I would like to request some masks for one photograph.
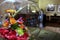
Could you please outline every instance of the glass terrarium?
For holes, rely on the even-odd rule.
[[[9,40],[16,40],[14,39],[19,40],[28,40],[30,35],[29,31],[27,27],[25,27],[24,23],[24,21],[25,23],[24,18],[20,17],[20,15],[19,16],[19,18],[18,19],[14,19],[19,15],[16,14],[28,14],[28,15],[31,14],[35,14],[37,10],[38,12],[39,10],[38,4],[37,6],[35,3],[34,3],[30,1],[24,0],[26,1],[22,0],[13,0],[15,1],[10,0],[6,0],[2,2],[1,1],[0,8],[1,9],[0,12],[1,12],[0,17],[0,26],[1,24],[0,32],[0,36],[2,36],[2,38]],[[17,16],[16,17],[16,15],[17,15]],[[3,33],[3,31],[4,31],[4,32]],[[23,37],[24,37],[24,38],[23,39]]]
[[[31,14],[33,13],[31,12],[36,13],[34,12],[39,11],[39,8],[37,4],[30,1],[24,0],[6,0],[2,2],[1,1],[0,8],[1,9],[0,12],[1,12],[0,17],[0,22],[1,22],[0,25],[2,22],[1,21],[4,21],[6,16],[7,16],[6,10],[11,9],[16,10],[16,12],[11,16],[14,16],[18,14]],[[19,13],[19,12],[20,12],[21,13]]]

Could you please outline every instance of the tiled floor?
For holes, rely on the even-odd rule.
[[[38,28],[34,28],[36,27],[32,28],[34,27],[30,28],[31,29],[31,33],[32,35],[30,39],[31,40],[60,40],[60,34],[55,32],[50,29],[52,28],[48,29],[49,27],[48,28],[46,27],[47,30],[43,30],[45,29],[41,30]],[[54,28],[53,26],[52,30]]]
[[[46,30],[58,33],[60,33],[60,27],[56,27],[50,26],[46,26],[45,29]]]

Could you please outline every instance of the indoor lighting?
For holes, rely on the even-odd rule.
[[[31,12],[35,13],[37,11],[34,10]]]
[[[4,1],[11,2],[15,2],[15,0],[6,0]]]

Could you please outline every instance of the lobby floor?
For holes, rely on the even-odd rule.
[[[47,27],[46,25],[46,28],[45,28],[41,30],[39,28],[36,28],[36,27],[29,27],[29,30],[31,31],[31,37],[30,37],[30,40],[60,40],[60,34],[57,32],[53,31],[57,29],[55,27],[52,27],[50,28],[50,26]],[[54,30],[52,30],[53,28]],[[51,29],[52,28],[52,29]],[[54,28],[55,28],[55,29]]]

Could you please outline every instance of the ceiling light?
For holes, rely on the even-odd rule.
[[[11,2],[15,2],[15,0],[6,0],[4,1]]]

